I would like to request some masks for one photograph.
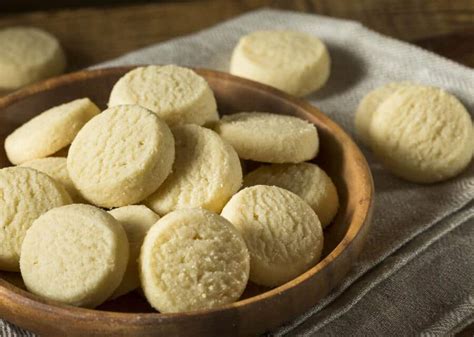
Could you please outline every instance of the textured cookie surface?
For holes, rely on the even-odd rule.
[[[26,232],[35,219],[52,208],[62,206],[71,203],[71,199],[65,190],[61,185],[45,174],[29,168],[16,167],[0,169],[0,270],[19,271],[19,261],[21,246]]]
[[[150,230],[146,236],[142,248],[140,258],[140,273],[143,290],[148,300],[153,307],[161,312],[179,312],[215,308],[235,301],[240,297],[246,286],[249,274],[249,254],[244,241],[233,225],[220,216],[202,209],[182,209],[168,214],[159,220]]]
[[[232,74],[260,82],[277,88],[293,95],[303,96],[317,90],[325,84],[330,74],[330,58],[326,47],[322,41],[315,37],[301,32],[289,31],[258,31],[242,37],[233,52],[230,68]]]
[[[53,209],[39,217],[28,230],[21,251],[20,266],[23,279],[28,290],[42,297],[77,306],[93,308],[106,300],[120,283],[125,271],[129,255],[127,238],[124,229],[113,217],[106,212],[93,206],[80,204],[74,204]]]
[[[35,117],[18,128],[5,139],[5,148],[8,159],[14,164],[19,164],[28,161],[49,156],[69,145],[73,140],[79,131],[89,120],[100,112],[96,105],[87,98],[82,98],[52,108]]]
[[[365,145],[370,145],[370,139],[369,130],[373,114],[377,109],[392,93],[401,88],[416,84],[409,82],[391,82],[368,93],[361,101],[357,109],[354,120],[356,133]]]
[[[244,186],[263,185],[277,186],[288,190],[298,195],[310,205],[317,214],[323,228],[329,224],[337,213],[339,203],[337,191],[330,177],[320,168],[316,165],[311,163],[301,163],[299,164],[276,164],[263,166],[249,173],[244,179]]]
[[[67,169],[67,162],[66,158],[62,157],[49,157],[45,158],[37,159],[23,163],[21,166],[26,167],[32,168],[48,175],[63,185],[70,196],[75,203],[80,203],[84,201],[83,199],[70,178]]]
[[[243,112],[224,116],[215,126],[215,130],[222,138],[230,143],[237,152],[240,158],[250,160],[272,163],[297,163],[312,159],[317,154],[319,147],[319,143],[318,134],[315,126],[307,121],[292,116],[280,115],[262,112]]]
[[[473,124],[470,115],[459,101],[452,95],[438,88],[421,86],[400,88],[380,105],[373,117],[370,130],[371,138],[371,146],[377,156],[389,170],[401,177],[414,182],[429,183],[440,181],[457,175],[468,165],[472,158],[474,142]]]
[[[125,105],[107,109],[87,123],[74,140],[70,148],[67,160],[68,171],[71,178],[83,197],[95,204],[102,207],[120,207],[136,203],[144,199],[157,189],[170,173],[174,159],[174,138],[168,126],[158,117],[147,109],[134,105]]]
[[[213,92],[205,80],[190,69],[179,67],[174,65],[160,66],[151,65],[146,67],[139,67],[127,73],[113,87],[109,100],[109,106],[113,106],[125,104],[137,104],[154,112],[170,125],[184,124],[188,123],[201,125],[218,119],[217,107]]]
[[[48,33],[39,29],[30,27],[13,27],[0,30],[0,46],[2,46],[2,51],[0,54],[0,89],[9,90],[19,88],[19,87],[48,77],[57,75],[63,72],[65,67],[65,59],[63,51],[59,43],[55,37]]]
[[[230,221],[243,236],[250,253],[250,280],[257,284],[271,287],[283,284],[298,276],[317,263],[321,255],[323,244],[323,235],[320,222],[316,214],[305,201],[295,194],[287,190],[273,186],[258,185],[246,188],[235,194],[224,208],[221,215]]]
[[[162,215],[174,210],[184,208],[204,208],[216,212],[220,212],[225,204],[240,187],[242,182],[242,172],[238,156],[234,149],[211,130],[195,125],[185,125],[176,127],[172,130],[176,144],[176,157],[173,167],[173,171],[161,186],[147,199],[146,204],[158,213]]]
[[[117,298],[139,287],[140,285],[138,266],[138,260],[142,243],[147,232],[160,218],[157,214],[152,211],[145,206],[141,205],[132,205],[114,209],[108,212],[121,223],[126,232],[129,244],[129,258],[127,268],[120,284],[110,298]]]

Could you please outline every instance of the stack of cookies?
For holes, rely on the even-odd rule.
[[[26,288],[41,297],[73,305],[91,308],[141,287],[150,305],[162,312],[178,312],[218,307],[238,300],[249,282],[268,287],[277,287],[300,275],[320,261],[323,245],[323,229],[335,218],[339,205],[338,193],[330,177],[319,167],[310,161],[317,156],[319,148],[318,132],[314,125],[296,117],[274,114],[270,111],[245,111],[220,117],[214,95],[206,80],[190,69],[169,65],[135,68],[118,80],[111,91],[107,110],[101,111],[89,98],[81,98],[49,109],[18,128],[4,140],[6,153],[14,167],[0,169],[0,270],[21,272]],[[474,145],[474,132],[470,116],[457,98],[440,89],[406,82],[388,84],[371,92],[361,101],[355,117],[356,130],[361,140],[371,146],[378,158],[395,174],[412,182],[431,183],[450,178],[460,173],[471,161]],[[230,70],[234,74],[268,84],[294,95],[303,96],[322,88],[330,75],[330,59],[327,49],[319,39],[302,33],[283,31],[262,31],[243,37],[234,50]],[[250,172],[242,172],[248,166],[256,167]]]
[[[368,93],[361,101],[355,115],[355,125],[356,131],[362,142],[371,147],[377,157],[390,172],[406,180],[417,183],[435,183],[454,177],[463,171],[469,164],[472,158],[474,150],[474,127],[469,113],[460,101],[453,95],[439,88],[408,82],[395,82],[387,84]]]
[[[15,130],[4,142],[7,155],[14,167],[0,169],[0,270],[20,271],[28,290],[42,297],[73,305],[92,308],[141,287],[149,303],[160,312],[177,312],[218,307],[239,300],[249,280],[261,286],[274,287],[284,284],[309,269],[319,261],[323,245],[323,228],[331,222],[338,209],[338,195],[331,178],[318,166],[309,162],[317,155],[319,148],[318,132],[314,125],[298,118],[264,112],[243,112],[219,117],[214,95],[206,80],[190,69],[170,65],[137,67],[120,78],[111,91],[107,110],[101,111],[89,98],[80,98],[45,111]],[[242,165],[250,161],[257,168],[244,176]]]

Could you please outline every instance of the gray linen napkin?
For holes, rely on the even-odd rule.
[[[432,185],[419,185],[406,182],[392,176],[375,160],[370,152],[361,145],[370,165],[374,177],[376,189],[374,223],[364,250],[358,262],[340,286],[307,313],[275,331],[268,332],[268,336],[415,336],[440,336],[451,335],[473,322],[474,316],[474,167],[472,163],[462,175],[448,181]],[[324,89],[306,98],[353,135],[353,116],[359,100],[370,90],[387,82],[408,80],[443,87],[460,98],[470,112],[474,112],[474,71],[468,68],[416,47],[376,33],[355,22],[298,13],[265,9],[249,13],[195,34],[149,47],[100,65],[100,67],[149,63],[168,63],[227,70],[230,54],[240,36],[259,29],[289,29],[301,31],[320,37],[328,46],[332,59],[332,72],[330,78]],[[0,331],[6,336],[22,336],[26,334],[0,321]]]

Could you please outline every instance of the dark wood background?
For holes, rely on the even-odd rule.
[[[474,0],[363,0],[359,1],[341,0],[222,0],[187,1],[145,1],[107,0],[64,0],[60,1],[30,0],[0,0],[0,28],[13,25],[32,25],[46,29],[57,36],[65,47],[67,52],[71,70],[77,69],[118,56],[128,51],[171,38],[193,32],[247,11],[265,6],[322,14],[336,17],[354,19],[379,32],[411,42],[469,66],[474,67]]]
[[[474,67],[474,0],[292,0],[235,0],[171,1],[89,0],[0,0],[0,28],[15,25],[31,25],[45,29],[58,37],[66,50],[69,63],[69,70],[76,70],[120,55],[124,53],[150,44],[191,33],[250,10],[266,6],[275,8],[288,9],[356,20],[377,31],[415,44],[468,66]],[[474,324],[458,335],[465,337],[474,335]]]

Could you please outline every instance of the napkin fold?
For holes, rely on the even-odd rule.
[[[429,185],[418,185],[401,180],[388,173],[364,146],[358,142],[368,161],[375,181],[375,208],[372,227],[365,247],[357,263],[341,284],[307,313],[275,331],[267,332],[267,336],[439,336],[452,335],[474,321],[474,167],[472,163],[463,174],[445,182]],[[474,70],[412,45],[376,33],[356,22],[279,10],[263,9],[246,14],[195,34],[145,48],[97,66],[102,67],[150,63],[166,64],[170,63],[227,71],[232,50],[241,36],[256,30],[269,29],[287,29],[305,32],[319,37],[327,44],[332,59],[331,76],[324,88],[306,98],[333,119],[358,141],[354,134],[353,119],[358,102],[369,91],[390,81],[412,81],[444,88],[458,97],[472,114],[474,110]],[[0,321],[1,336],[34,336],[5,322]]]

